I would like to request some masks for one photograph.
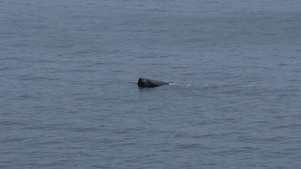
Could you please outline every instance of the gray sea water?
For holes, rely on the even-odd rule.
[[[230,168],[295,169],[301,167],[301,9],[301,0],[226,0],[87,0],[53,0],[49,1],[35,0],[0,0],[0,168],[18,169],[49,168],[160,169],[195,169],[202,168],[211,169]],[[139,77],[143,77],[170,82],[172,85],[149,89],[138,89],[136,84]]]

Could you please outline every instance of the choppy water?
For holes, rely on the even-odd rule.
[[[236,0],[222,1],[200,0],[152,0],[148,1],[132,0],[55,0],[49,1],[29,0],[25,1],[13,0],[1,0],[0,5],[0,116],[0,168],[128,168],[132,169],[137,168],[246,168],[299,168],[301,164],[301,29],[301,1],[259,0],[252,1]],[[136,85],[139,76],[172,82],[170,86],[139,90]]]

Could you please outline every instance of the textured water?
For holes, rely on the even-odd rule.
[[[299,168],[301,164],[301,27],[301,0],[256,0],[252,1],[236,0],[223,1],[199,0],[151,0],[147,1],[133,0],[55,0],[49,1],[29,0],[25,1],[13,0],[1,0],[0,5],[0,153],[0,168],[102,168],[106,169],[127,168],[132,169],[137,168],[243,168],[247,169],[260,168]],[[171,82],[172,85],[149,89],[138,89],[136,83],[139,77],[144,77]]]

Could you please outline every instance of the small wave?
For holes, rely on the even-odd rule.
[[[174,86],[179,86],[181,84],[178,83],[170,82],[169,85]]]
[[[192,87],[204,88],[209,87],[216,87],[216,85],[210,84],[199,84],[185,83],[180,83],[170,82],[169,85],[174,86],[190,87]]]

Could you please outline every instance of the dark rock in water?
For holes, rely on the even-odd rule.
[[[161,81],[148,79],[144,78],[139,78],[138,82],[137,84],[139,88],[151,88],[165,85],[169,85],[169,83]]]

